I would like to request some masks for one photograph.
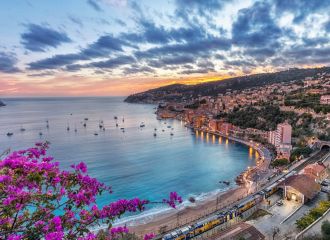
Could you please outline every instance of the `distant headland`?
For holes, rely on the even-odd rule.
[[[6,106],[6,104],[0,100],[0,107],[5,106]]]
[[[236,91],[278,83],[287,83],[292,81],[305,79],[307,77],[312,77],[323,72],[330,73],[330,67],[322,67],[320,68],[304,68],[306,69],[293,68],[283,71],[268,73],[262,73],[230,78],[226,79],[193,85],[175,84],[165,86],[130,95],[125,100],[126,102],[135,103],[159,103],[164,101],[167,102],[184,102],[185,100],[200,96],[216,96],[219,94],[225,94],[228,90],[232,91]]]

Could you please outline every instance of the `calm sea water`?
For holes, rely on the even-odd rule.
[[[167,196],[169,192],[176,191],[186,199],[192,196],[199,198],[204,198],[217,191],[224,190],[226,186],[219,184],[220,180],[231,181],[233,186],[235,177],[248,166],[255,164],[254,157],[249,154],[249,149],[243,145],[203,134],[195,134],[184,126],[182,122],[175,120],[160,121],[156,119],[154,105],[132,104],[124,103],[122,98],[42,98],[43,99],[5,99],[7,106],[0,109],[0,152],[9,147],[13,150],[31,147],[35,142],[48,140],[52,143],[49,152],[60,163],[62,168],[67,168],[72,164],[83,161],[88,165],[89,173],[100,181],[112,186],[114,194],[101,197],[98,201],[101,205],[105,204],[114,199],[138,197],[153,200],[160,200]],[[164,210],[162,206],[155,206],[147,212],[147,216]],[[104,121],[105,131],[99,129],[99,121]],[[87,127],[83,126],[84,118],[88,118]],[[118,116],[118,128],[113,116]],[[154,128],[157,128],[157,137],[153,136]],[[8,137],[6,132],[13,132],[14,136]],[[144,128],[139,127],[141,122],[146,123]],[[46,120],[49,120],[49,129],[46,128]],[[24,132],[19,131],[21,127],[26,128]],[[121,126],[125,128],[125,132],[120,131]],[[68,125],[71,131],[66,131]],[[39,137],[39,131],[44,134]]]

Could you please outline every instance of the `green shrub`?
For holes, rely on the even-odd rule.
[[[301,218],[296,221],[297,228],[301,230],[305,229],[325,213],[330,207],[330,201],[320,201],[316,207],[310,210],[308,214],[305,215]]]
[[[279,159],[276,159],[276,160],[272,162],[272,166],[275,167],[284,166],[288,164],[289,162],[287,159],[283,158]]]

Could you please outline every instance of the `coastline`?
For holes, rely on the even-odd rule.
[[[197,203],[193,206],[184,207],[183,209],[179,210],[174,209],[168,213],[158,215],[151,221],[147,223],[139,225],[129,227],[131,231],[141,237],[145,234],[152,232],[158,234],[163,227],[164,232],[169,232],[177,227],[186,225],[190,224],[211,214],[214,212],[234,203],[239,200],[247,196],[247,189],[244,187],[236,186],[218,194],[212,198],[205,199],[204,201]]]
[[[151,220],[145,223],[130,226],[130,230],[142,238],[144,234],[152,232],[156,234],[170,232],[175,229],[195,222],[223,208],[227,207],[258,190],[258,184],[257,182],[254,190],[250,189],[254,182],[252,179],[250,187],[246,186],[238,185],[237,184],[233,187],[217,194],[211,197],[211,196],[201,201],[194,203],[193,206],[185,206],[181,209],[178,210],[174,209],[171,211],[155,215]],[[207,131],[202,129],[196,129],[190,126],[185,126],[194,130],[202,131],[240,143],[252,148],[258,152],[261,164],[254,167],[254,171],[249,171],[247,174],[247,178],[253,178],[252,176],[256,174],[261,175],[261,179],[257,179],[257,181],[264,181],[269,173],[269,167],[271,160],[270,151],[265,147],[258,143],[251,142],[225,135],[220,132]]]

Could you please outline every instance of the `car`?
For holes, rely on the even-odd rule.
[[[321,186],[327,186],[325,187],[329,186],[329,183],[324,181],[323,181],[321,182]]]
[[[330,187],[328,186],[322,186],[321,189],[321,191],[326,193],[330,193]]]
[[[284,204],[282,200],[278,200],[276,203],[277,206],[282,206]]]

